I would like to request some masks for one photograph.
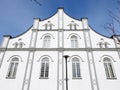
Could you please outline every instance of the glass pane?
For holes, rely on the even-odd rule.
[[[49,71],[49,63],[46,63],[46,66],[45,77],[48,77]]]
[[[74,42],[75,41],[71,40],[71,47],[74,48]]]
[[[78,47],[78,43],[76,39],[75,41],[75,47],[77,48]]]
[[[78,63],[76,63],[77,71],[77,77],[81,77],[80,72],[80,64]]]
[[[76,36],[71,36],[71,44],[72,48],[77,48],[78,47],[78,43],[77,38]]]
[[[111,77],[115,77],[113,70],[111,63],[108,63],[110,75]]]
[[[73,61],[72,65],[73,77],[76,77],[76,72],[75,63]]]
[[[44,42],[43,47],[48,48],[50,45],[50,38],[51,40],[50,36],[47,36],[44,38]]]
[[[14,58],[13,58],[11,62],[17,61],[16,62],[20,60],[16,57]]]
[[[108,63],[104,63],[105,73],[106,73],[106,77],[110,77],[109,70],[107,64]]]
[[[13,73],[12,77],[15,77],[16,76],[17,66],[18,68],[18,63],[13,64],[15,65],[13,69]]]
[[[9,69],[7,77],[11,77],[12,75],[12,74],[14,63],[11,63]]]
[[[45,63],[42,63],[41,68],[41,76],[39,77],[44,77],[44,75]]]

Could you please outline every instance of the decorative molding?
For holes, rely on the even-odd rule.
[[[56,26],[50,22],[52,21],[46,21],[48,22],[43,25],[44,27],[45,25],[45,30],[51,30],[53,26]]]
[[[50,59],[48,60],[51,60],[51,62],[54,62],[52,58],[48,55],[44,55],[40,57],[38,61],[37,59],[37,62],[41,62],[42,59],[46,57]]]
[[[76,30],[77,28],[77,26],[80,26],[73,21],[71,21],[67,26],[71,27],[70,28],[70,30]]]
[[[100,48],[108,48],[108,45],[110,45],[107,41],[106,43],[102,37],[100,40],[101,41],[96,44],[99,45]]]
[[[22,58],[18,55],[14,55],[10,57],[7,61],[8,62],[12,60],[12,59],[16,57],[22,62],[23,62]]]
[[[84,31],[84,29],[78,29],[74,30],[66,29],[54,29],[50,30],[47,30],[48,31],[46,32],[57,31],[61,30],[66,31]],[[40,29],[37,31],[46,31],[45,29]]]
[[[23,42],[22,41],[21,37],[20,39],[19,37],[18,41],[12,44],[12,45],[16,46],[13,48],[22,48],[24,44],[25,45],[27,45]]]
[[[77,38],[81,39],[81,37],[76,33],[73,33],[69,34],[70,35],[66,38],[68,39],[72,36],[74,35],[78,37]]]
[[[89,51],[87,52],[92,51],[116,51],[120,50],[120,48],[115,49],[117,48],[0,48],[0,51]]]
[[[99,62],[103,61],[102,62],[104,61],[102,60],[106,57],[110,58],[110,60],[114,61],[112,62],[117,62],[113,59],[114,58],[109,55],[104,55],[100,58]]]
[[[44,33],[40,39],[42,39],[46,36],[49,36],[53,38],[54,39],[55,39],[53,35],[49,33],[45,33],[45,35]]]
[[[77,58],[83,62],[84,62],[82,58],[78,55],[72,55],[69,59],[68,61],[70,61],[74,58],[76,57]]]

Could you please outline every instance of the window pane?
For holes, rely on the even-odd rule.
[[[78,63],[76,63],[77,69],[77,77],[78,77],[82,76],[80,74],[80,64]]]
[[[46,66],[45,77],[48,77],[49,71],[49,63],[46,63]]]
[[[7,77],[14,78],[15,78],[17,70],[18,64],[19,59],[16,57],[12,59],[10,63],[10,65],[8,71]]]
[[[72,65],[73,77],[76,77],[76,73],[75,64],[73,61]]]
[[[10,66],[7,77],[11,77],[12,75],[12,74],[14,63],[11,63]]]
[[[75,41],[71,40],[71,47],[74,48],[75,46],[74,47],[74,42]]]
[[[50,36],[45,36],[44,40],[43,44],[44,42],[43,46],[44,48],[48,48],[50,45],[50,38],[51,40]]]
[[[71,36],[71,47],[73,48],[77,48],[78,46],[78,41],[76,36]]]
[[[45,63],[42,63],[41,68],[41,76],[39,77],[44,77],[44,75]]]
[[[111,77],[115,77],[113,70],[111,63],[108,63],[110,75]]]
[[[17,66],[18,68],[18,63],[15,63],[14,65],[13,72],[13,76],[11,77],[15,77],[16,76]]]
[[[49,74],[49,59],[47,58],[43,58],[41,68],[41,76],[39,77],[47,78]]]
[[[106,57],[105,57],[103,61],[104,61],[104,65],[106,74],[106,77],[111,78],[115,77],[115,72],[114,74],[112,63],[110,58]]]
[[[106,77],[110,77],[110,76],[108,68],[107,63],[104,63],[105,73],[106,73]]]

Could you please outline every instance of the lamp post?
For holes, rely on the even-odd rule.
[[[65,58],[66,68],[66,90],[68,90],[68,80],[67,67],[67,60],[69,56],[67,55],[62,56]]]

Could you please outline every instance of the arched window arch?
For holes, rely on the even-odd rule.
[[[77,36],[73,35],[71,37],[71,47],[74,48],[78,48],[78,40]]]
[[[104,67],[106,75],[106,76],[108,79],[111,78],[115,78],[115,74],[114,70],[111,59],[108,57],[104,57],[103,60]]]
[[[19,58],[16,57],[12,58],[12,60],[10,62],[9,68],[8,69],[7,78],[12,78],[13,80],[16,76],[17,69],[19,62]]]
[[[51,41],[51,37],[48,35],[44,37],[43,42],[43,47],[45,48],[49,48],[50,46]]]
[[[40,78],[48,78],[49,74],[49,58],[45,57],[44,57],[41,62],[41,69]]]
[[[75,56],[72,60],[72,74],[73,78],[81,78],[80,65],[80,60],[76,57]]]

